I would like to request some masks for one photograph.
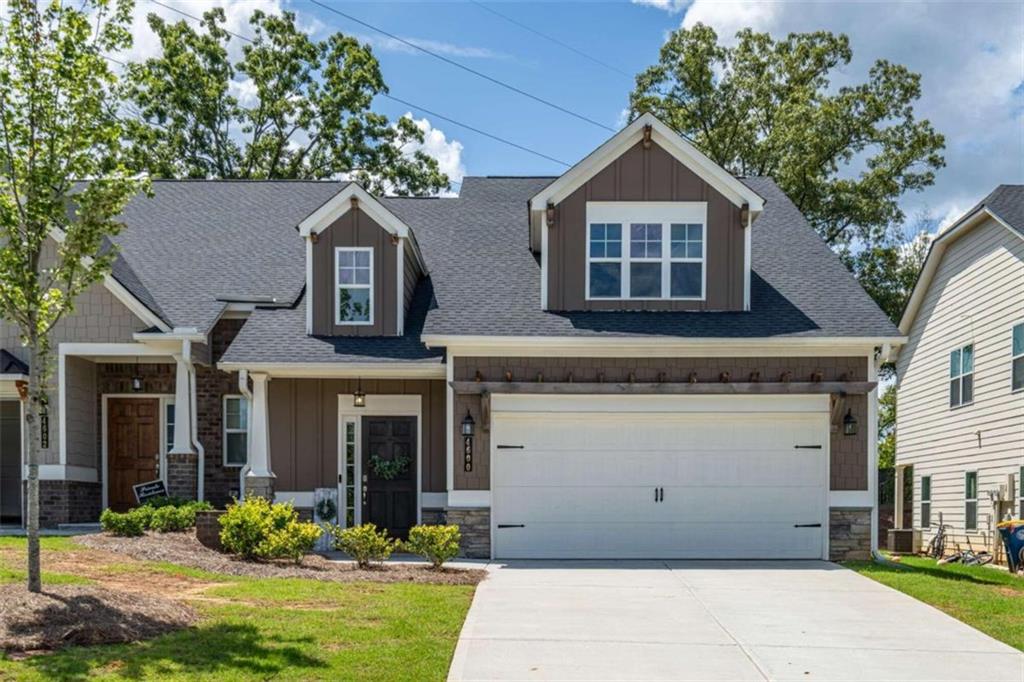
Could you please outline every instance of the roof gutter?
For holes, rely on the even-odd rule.
[[[712,347],[716,349],[749,349],[768,348],[777,349],[822,347],[847,349],[902,345],[908,341],[907,336],[828,337],[753,337],[749,338],[717,337],[686,338],[667,336],[626,337],[498,336],[425,334],[420,338],[427,347],[465,347],[482,348],[517,347],[521,351],[526,343],[531,349],[559,349],[574,348],[584,350],[610,350],[620,352],[632,348],[648,351],[666,351],[670,353],[681,350]]]

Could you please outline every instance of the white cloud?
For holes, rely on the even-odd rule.
[[[687,0],[631,0],[633,4],[647,6],[666,11],[674,14],[684,9],[689,4]]]
[[[402,36],[402,40],[386,37],[371,36],[359,34],[354,36],[361,42],[368,44],[374,49],[381,51],[394,52],[415,55],[421,55],[425,53],[401,41],[403,40],[423,48],[446,56],[485,59],[508,59],[509,55],[486,48],[412,37]]]
[[[408,156],[418,151],[423,151],[437,160],[441,171],[447,175],[453,184],[461,182],[466,173],[465,167],[462,160],[463,144],[455,139],[449,140],[443,131],[434,127],[427,118],[415,119],[411,112],[407,112],[403,117],[411,119],[423,134],[425,140],[421,143],[409,143],[402,149]],[[454,191],[442,192],[442,196],[452,196],[457,194],[457,187]]]
[[[927,208],[948,224],[1001,183],[1024,183],[1024,16],[1016,3],[994,2],[954,3],[924,2],[877,3],[869,2],[724,2],[720,0],[633,0],[672,12],[685,8],[682,26],[691,26],[700,21],[715,28],[723,42],[733,43],[736,31],[746,27],[769,32],[779,40],[789,33],[825,30],[849,35],[854,56],[851,64],[836,70],[834,85],[863,81],[873,61],[882,58],[904,65],[922,75],[922,96],[915,106],[916,117],[929,119],[938,132],[946,136],[946,167],[938,171],[935,185],[923,192],[904,196],[903,205],[909,222],[917,211]]]

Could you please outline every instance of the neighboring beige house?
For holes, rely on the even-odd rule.
[[[927,544],[941,523],[948,525],[954,541],[979,548],[993,545],[996,523],[1009,515],[1024,518],[1024,493],[1020,482],[1024,476],[1024,186],[1002,185],[935,239],[899,328],[910,338],[899,354],[896,438],[897,492],[903,489],[900,482],[907,474],[913,477],[913,526],[922,530],[922,544]],[[900,519],[903,500],[897,499],[896,519]]]

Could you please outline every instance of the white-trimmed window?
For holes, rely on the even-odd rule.
[[[973,401],[973,361],[974,353],[973,344],[968,344],[954,350],[950,354],[950,370],[949,399],[951,408],[969,404]]]
[[[969,471],[965,473],[965,530],[976,530],[978,526],[978,475],[976,471]]]
[[[335,310],[336,314],[335,321],[336,325],[373,325],[373,247],[337,247],[335,251],[335,275],[336,295]]]
[[[223,460],[225,466],[243,466],[247,463],[248,447],[248,401],[241,395],[225,395],[223,401]]]
[[[921,476],[921,528],[927,529],[931,527],[931,475]]]
[[[651,300],[704,300],[706,293],[706,204],[701,202],[587,202],[586,298],[590,300],[611,299]]]
[[[1011,353],[1012,357],[1011,364],[1011,373],[1012,377],[1011,382],[1011,390],[1014,391],[1024,390],[1024,322],[1012,326]]]
[[[173,449],[174,443],[175,417],[175,402],[169,398],[164,401],[164,453],[169,452]]]

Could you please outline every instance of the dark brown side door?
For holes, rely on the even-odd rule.
[[[363,417],[362,469],[364,483],[363,496],[363,522],[375,523],[378,528],[386,529],[392,538],[406,539],[410,528],[416,523],[416,449],[416,422],[414,417]],[[390,462],[405,459],[406,465],[393,472],[393,477],[388,478],[383,466],[375,466],[375,462]]]
[[[108,506],[116,511],[123,511],[137,504],[132,487],[136,484],[155,480],[158,476],[160,441],[159,399],[151,398],[112,398],[108,400],[107,424]]]

